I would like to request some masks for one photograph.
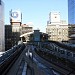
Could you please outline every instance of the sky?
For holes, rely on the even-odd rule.
[[[46,32],[47,22],[49,19],[49,13],[53,11],[60,12],[61,16],[61,20],[66,20],[67,22],[68,18],[68,7],[67,0],[3,0],[3,1],[5,5],[4,6],[5,20],[5,24],[10,24],[10,18],[9,20],[10,15],[9,17],[9,12],[12,8],[12,10],[16,10],[19,9],[22,13],[22,17],[23,15],[22,19],[22,23],[25,24],[29,24],[33,25],[33,29],[40,29],[40,31],[45,32]]]

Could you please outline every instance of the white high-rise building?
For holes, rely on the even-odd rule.
[[[0,0],[0,52],[5,51],[5,31],[4,26],[5,28],[4,23],[4,2],[3,4],[2,0]]]
[[[49,37],[48,38],[49,40],[58,41],[68,41],[68,25],[65,20],[61,20],[60,16],[60,12],[50,12],[49,17],[49,21],[47,21],[47,25],[46,32],[47,33]]]

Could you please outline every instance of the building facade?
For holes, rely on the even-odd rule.
[[[12,45],[12,26],[10,25],[5,25],[5,51],[11,49]]]
[[[5,50],[8,50],[12,47],[18,44],[18,42],[20,39],[20,31],[17,31],[20,29],[15,27],[14,29],[12,25],[5,25]],[[17,24],[19,24],[18,22]]]
[[[60,12],[50,12],[49,17],[49,21],[47,23],[46,33],[47,33],[49,37],[48,38],[49,40],[58,41],[68,41],[68,25],[65,20],[61,20],[60,17]]]
[[[20,11],[18,10],[11,10],[10,13],[10,25],[5,25],[5,50],[7,50],[14,46],[15,44],[16,46],[21,39],[20,40],[20,36],[25,33],[30,32],[33,30],[33,27],[30,26],[25,24],[22,24],[22,15]]]
[[[75,0],[68,0],[68,19],[69,31],[69,42],[71,43],[75,43]]]
[[[5,33],[4,30],[5,32],[4,27],[4,2],[3,4],[2,0],[0,0],[0,51],[5,51]]]
[[[48,41],[48,34],[41,32],[39,31],[41,30],[34,30],[34,31],[22,34],[20,37],[23,41],[23,42],[43,42],[46,41],[44,42]],[[24,37],[26,41],[24,41],[22,38]]]
[[[26,24],[21,24],[21,34],[28,33],[28,32],[32,32],[33,31],[33,27],[30,26]]]
[[[68,0],[68,23],[71,24],[75,24],[75,0]]]
[[[18,44],[19,39],[20,41],[20,37],[21,25],[21,18],[22,20],[21,12],[18,10],[11,10],[10,13],[10,23],[12,27],[12,46],[16,45],[17,44]]]

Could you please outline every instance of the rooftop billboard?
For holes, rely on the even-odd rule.
[[[21,22],[21,12],[17,10],[16,11],[12,11],[11,9],[10,14],[11,23],[12,22]]]

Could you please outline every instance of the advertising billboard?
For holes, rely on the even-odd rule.
[[[11,22],[21,22],[21,12],[16,10],[17,11],[12,11],[10,12],[10,16]]]

